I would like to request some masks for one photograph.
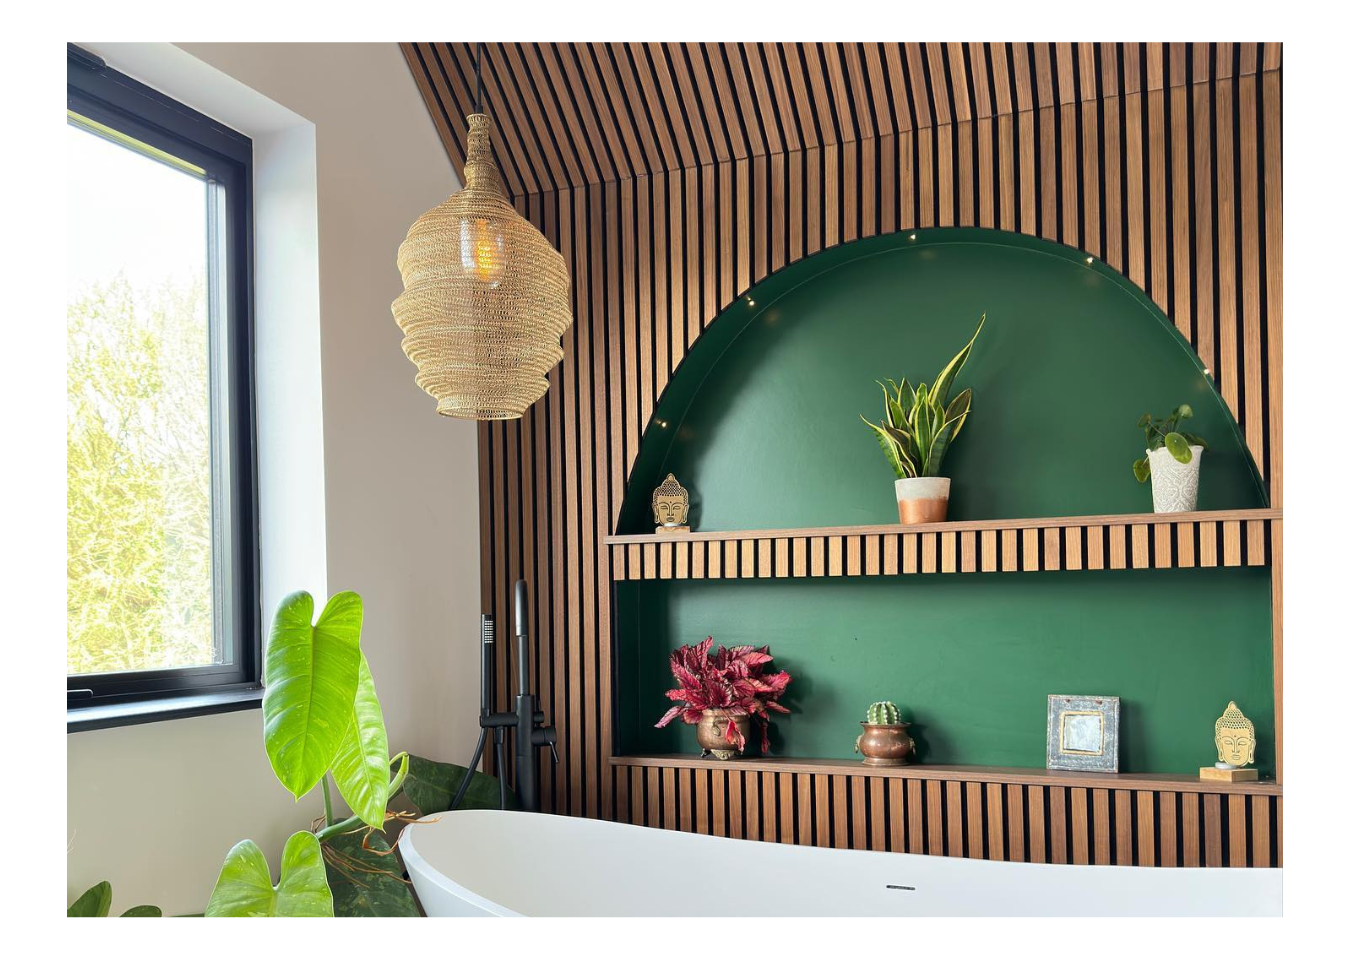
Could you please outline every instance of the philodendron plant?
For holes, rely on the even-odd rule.
[[[862,417],[863,421],[876,435],[887,461],[898,479],[940,476],[941,464],[950,444],[959,433],[970,411],[972,391],[968,388],[948,402],[950,388],[968,358],[985,321],[982,314],[974,335],[938,375],[931,387],[921,382],[916,388],[903,378],[898,386],[893,380],[877,383],[883,389],[884,423],[875,424]]]
[[[1178,429],[1183,421],[1192,418],[1193,412],[1189,404],[1180,404],[1166,419],[1156,418],[1150,413],[1143,414],[1136,425],[1145,430],[1146,450],[1152,452],[1164,446],[1177,462],[1187,465],[1192,459],[1192,447],[1207,448],[1207,443],[1201,437]],[[1133,462],[1133,473],[1138,482],[1143,483],[1149,481],[1151,470],[1149,460],[1146,456]]]
[[[325,825],[316,832],[301,830],[290,836],[283,851],[278,884],[273,884],[265,855],[251,839],[242,841],[229,851],[206,909],[206,916],[334,916],[334,903],[326,872],[321,842],[366,827],[382,829],[388,801],[398,793],[408,770],[408,755],[402,752],[390,761],[382,713],[369,667],[360,645],[363,610],[361,597],[350,590],[333,595],[315,622],[313,597],[303,590],[287,596],[278,607],[265,656],[263,713],[265,749],[275,775],[297,800],[322,782],[325,802]],[[342,822],[334,822],[329,777],[354,814]],[[391,780],[392,763],[399,765]]]

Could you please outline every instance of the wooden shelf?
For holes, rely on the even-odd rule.
[[[1117,774],[1088,773],[1027,768],[963,765],[916,764],[894,767],[869,767],[861,763],[829,759],[768,758],[724,761],[687,755],[611,756],[610,765],[622,767],[713,770],[901,779],[906,780],[1012,784],[1092,789],[1137,790],[1182,793],[1268,796],[1282,796],[1282,785],[1273,780],[1230,783],[1200,780],[1198,775],[1121,773]]]
[[[1260,509],[1164,514],[1135,514],[948,522],[936,524],[855,526],[669,534],[607,536],[612,580],[796,578],[944,573],[1261,566],[1268,564],[1271,525],[1282,521],[1282,509]]]

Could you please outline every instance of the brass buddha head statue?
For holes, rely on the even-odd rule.
[[[1235,702],[1230,701],[1225,711],[1215,723],[1215,741],[1220,762],[1236,767],[1244,766],[1253,762],[1256,742],[1254,726],[1236,706]]]
[[[655,521],[659,527],[681,527],[687,524],[689,501],[688,491],[674,478],[673,474],[668,474],[665,480],[655,489],[652,500]]]

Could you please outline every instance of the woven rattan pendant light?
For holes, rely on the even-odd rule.
[[[402,349],[419,370],[415,382],[438,401],[437,413],[462,419],[496,420],[517,418],[548,390],[547,373],[561,360],[560,337],[572,321],[565,261],[534,226],[520,216],[509,201],[489,145],[491,121],[481,106],[481,43],[476,63],[478,80],[474,114],[469,115],[464,188],[416,220],[398,250],[397,262],[405,290],[392,304],[393,315],[404,334]]]

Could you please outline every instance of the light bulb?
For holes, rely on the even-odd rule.
[[[461,264],[466,273],[491,287],[496,287],[500,281],[505,267],[505,240],[492,220],[480,218],[465,218],[461,223]]]

